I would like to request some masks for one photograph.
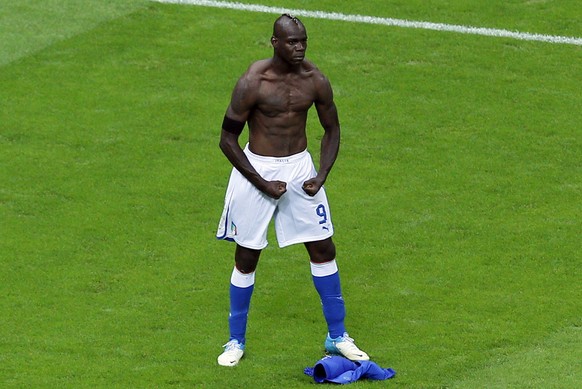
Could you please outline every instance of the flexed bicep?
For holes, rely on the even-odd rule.
[[[221,139],[221,144],[229,143],[226,134],[227,133],[235,136],[231,143],[237,143],[238,136],[241,134],[250,115],[251,110],[255,103],[253,95],[253,87],[247,71],[238,81],[232,93],[230,103],[227,108],[224,118],[222,128],[224,130]]]
[[[236,121],[246,122],[256,102],[258,90],[258,86],[254,78],[245,73],[238,81],[232,93],[231,100],[226,112],[226,116]]]
[[[321,75],[316,81],[317,98],[315,102],[315,106],[317,111],[319,120],[324,130],[332,130],[335,128],[339,128],[339,121],[337,109],[334,100],[333,91],[329,81],[325,76]]]

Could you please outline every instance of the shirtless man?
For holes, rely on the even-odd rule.
[[[311,63],[305,59],[307,44],[306,29],[300,20],[285,13],[275,21],[271,41],[274,51],[273,57],[253,63],[236,84],[222,124],[220,148],[233,166],[226,194],[224,209],[216,237],[236,242],[235,265],[231,276],[229,325],[230,338],[218,360],[219,365],[232,366],[237,365],[244,353],[247,318],[255,279],[255,272],[261,251],[267,244],[267,232],[270,221],[274,218],[277,238],[280,247],[303,242],[309,255],[313,282],[320,296],[329,333],[324,344],[327,353],[341,355],[352,360],[369,360],[368,355],[357,347],[347,333],[344,326],[345,310],[341,289],[334,244],[332,240],[333,230],[324,184],[338,154],[340,139],[340,126],[331,86],[327,78]],[[306,123],[309,109],[314,104],[324,132],[321,143],[319,170],[315,169],[313,161],[307,149]],[[246,123],[249,128],[249,141],[243,151],[239,144],[239,137]]]

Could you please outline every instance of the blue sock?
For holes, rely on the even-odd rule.
[[[321,300],[323,311],[328,327],[328,331],[331,338],[336,338],[343,335],[345,331],[344,321],[346,314],[345,306],[341,290],[339,274],[335,260],[324,263],[311,263],[311,267],[313,282]]]
[[[240,344],[245,344],[246,340],[246,331],[249,308],[252,295],[254,288],[255,272],[247,274],[241,273],[235,268],[233,271],[231,278],[230,293],[230,307],[229,318],[230,340],[236,339]]]

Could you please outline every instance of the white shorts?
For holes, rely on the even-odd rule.
[[[303,183],[317,174],[311,156],[307,150],[287,157],[267,157],[254,154],[249,150],[247,145],[244,150],[251,164],[265,180],[279,180],[287,183],[287,191],[277,200],[262,193],[233,167],[226,193],[224,209],[218,227],[217,238],[234,241],[242,247],[259,250],[268,246],[267,233],[270,222],[274,217],[276,235],[279,246],[283,247],[298,243],[322,240],[333,236],[333,227],[327,197],[323,186],[313,198],[302,190]]]

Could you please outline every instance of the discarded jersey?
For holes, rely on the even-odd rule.
[[[320,383],[329,382],[339,384],[346,384],[354,382],[360,379],[381,380],[389,379],[394,377],[396,373],[393,369],[389,368],[388,369],[382,368],[372,361],[351,361],[346,358],[339,356],[326,356],[318,361],[314,367],[308,367],[303,370],[305,374],[313,377],[316,382]]]

